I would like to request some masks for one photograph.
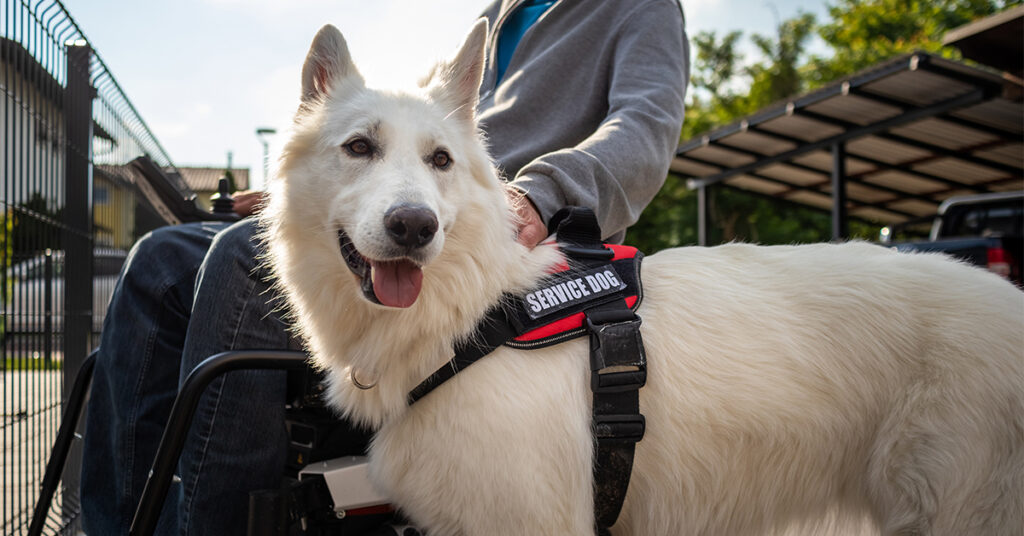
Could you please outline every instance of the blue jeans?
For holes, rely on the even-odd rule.
[[[140,240],[130,254],[114,294],[105,320],[87,413],[81,491],[85,532],[91,536],[126,535],[180,382],[201,360],[225,350],[298,348],[278,315],[263,271],[256,268],[257,245],[252,240],[255,224],[247,219],[227,228],[221,223],[188,224],[159,229]],[[285,372],[274,371],[236,371],[214,380],[199,404],[179,466],[180,483],[173,484],[156,530],[159,535],[245,534],[249,490],[279,487],[284,469],[286,442],[284,423]]]

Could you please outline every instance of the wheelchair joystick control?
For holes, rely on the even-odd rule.
[[[234,201],[229,192],[230,185],[227,177],[220,177],[218,184],[218,192],[210,197],[213,205],[212,212],[220,214],[224,214],[233,213]]]

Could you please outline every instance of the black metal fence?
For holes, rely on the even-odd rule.
[[[140,235],[164,223],[138,194],[128,162],[146,154],[160,167],[175,167],[64,6],[58,0],[0,0],[0,272],[0,355],[3,375],[2,392],[2,535],[25,534],[38,491],[46,460],[60,423],[62,402],[84,358],[95,344],[118,271],[132,242]],[[75,445],[44,534],[74,533],[79,510],[77,493],[80,458]]]

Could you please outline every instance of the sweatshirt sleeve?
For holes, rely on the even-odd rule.
[[[662,186],[677,145],[683,119],[685,93],[689,75],[689,51],[682,14],[675,1],[640,2],[618,28],[614,37],[607,115],[596,130],[577,145],[538,157],[520,170],[511,185],[526,192],[546,222],[562,207],[572,205],[591,207],[595,212],[605,238],[621,239],[626,228],[637,221],[641,212]]]

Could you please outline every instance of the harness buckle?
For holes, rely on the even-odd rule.
[[[645,417],[641,414],[613,414],[611,415],[594,415],[594,434],[596,439],[600,441],[612,442],[635,443],[643,439],[645,432]]]
[[[612,250],[602,246],[597,248],[591,247],[583,247],[566,244],[559,244],[559,248],[566,257],[574,259],[601,259],[611,261],[616,253]]]
[[[633,319],[596,324],[588,317],[587,324],[591,338],[591,389],[596,394],[621,392],[640,389],[646,382],[646,358],[640,332],[641,319],[627,310]]]

